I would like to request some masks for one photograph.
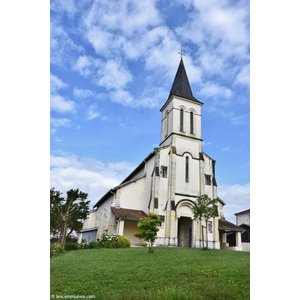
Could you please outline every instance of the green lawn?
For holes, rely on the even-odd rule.
[[[220,299],[232,300],[237,299],[250,299],[250,253],[219,250],[212,250],[206,251],[188,248],[156,248],[154,253],[150,254],[143,248],[127,248],[125,249],[95,249],[70,251],[56,257],[51,258],[51,295],[91,295],[96,297],[90,299],[126,299],[130,300],[139,299]]]

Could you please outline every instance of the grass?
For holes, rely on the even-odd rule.
[[[147,249],[141,248],[128,248],[126,249],[96,249],[69,251],[62,255],[51,258],[51,295],[89,295],[96,297],[90,299],[120,299],[124,300],[151,299],[184,299],[188,300],[195,299],[224,299],[228,300],[241,299],[250,299],[250,253],[220,250],[212,250],[206,251],[189,248],[157,248],[154,253],[149,254]]]

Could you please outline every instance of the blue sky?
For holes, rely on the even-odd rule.
[[[228,204],[224,207],[225,217],[234,222],[234,213],[249,208],[249,147],[250,110],[249,106],[249,1],[195,0],[158,1],[66,1],[51,1],[51,175],[51,185],[62,191],[77,187],[90,194],[91,203],[95,203],[108,189],[118,184],[160,142],[160,108],[167,99],[180,59],[178,52],[183,44],[184,62],[194,96],[203,102],[202,131],[205,152],[216,160],[216,171],[219,196]]]

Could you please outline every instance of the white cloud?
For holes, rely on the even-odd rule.
[[[160,27],[162,20],[159,12],[156,7],[156,2],[149,0],[139,1],[127,0],[121,1],[94,1],[90,8],[84,13],[81,24],[84,36],[94,49],[98,55],[110,59],[114,59],[117,57],[126,57],[130,59],[136,59],[142,57],[147,58],[148,52],[159,40],[163,41],[166,36],[164,31],[168,30],[165,26],[162,31]]]
[[[76,7],[74,3],[74,0],[54,0],[52,1],[51,2],[51,10],[55,12],[66,12],[68,15],[73,16],[76,11]]]
[[[134,166],[126,162],[106,163],[93,159],[80,157],[70,154],[62,153],[60,154],[55,154],[51,155],[51,160],[50,164],[51,168],[50,174],[51,186],[62,192],[65,192],[72,188],[78,188],[89,194],[89,200],[91,200],[91,208],[109,189],[118,185],[134,168]]]
[[[221,55],[214,52],[206,51],[208,52],[201,52],[200,57],[200,61],[201,67],[206,75],[215,74],[222,74],[224,69],[228,66],[227,65],[225,61],[225,58],[221,56]]]
[[[198,47],[197,55],[197,59],[206,75],[215,75],[229,79],[233,76],[233,69],[249,60],[249,12],[248,1],[211,0],[204,0],[200,1],[192,0],[177,0],[177,3],[184,4],[191,10],[186,21],[183,25],[176,28],[176,31],[183,41],[191,42]]]
[[[85,89],[75,88],[73,91],[73,95],[78,98],[86,98],[93,97],[97,94],[92,91],[87,89]]]
[[[75,111],[75,102],[71,100],[67,99],[58,93],[58,91],[67,87],[68,87],[68,85],[55,75],[51,74],[50,77],[50,92],[51,96],[50,107],[52,111],[54,111],[62,113],[74,113]],[[52,125],[56,127],[63,126],[62,124],[63,120],[64,120],[65,123],[67,119],[56,119],[51,119]]]
[[[52,126],[57,127],[67,127],[71,125],[72,124],[72,120],[65,118],[51,118],[50,121]]]
[[[208,82],[201,88],[201,92],[204,96],[211,97],[220,97],[225,98],[227,99],[232,97],[232,90],[226,87],[220,85],[216,83]],[[222,102],[224,106],[224,104],[226,102]]]
[[[179,0],[175,2],[188,6],[190,11],[183,25],[174,29],[167,26],[157,1],[143,1],[125,0],[123,1],[93,1],[84,5],[77,3],[81,7],[82,17],[78,19],[80,37],[86,40],[93,48],[96,54],[90,55],[75,44],[63,27],[57,23],[53,34],[56,38],[54,44],[58,52],[60,44],[65,54],[72,54],[72,68],[96,85],[107,90],[110,100],[131,107],[145,107],[149,108],[158,107],[161,100],[146,94],[137,96],[135,91],[131,91],[130,84],[138,75],[134,73],[137,69],[130,69],[131,61],[135,64],[138,60],[140,67],[149,72],[142,80],[145,86],[155,85],[153,77],[160,79],[160,86],[169,91],[170,83],[178,67],[180,43],[187,41],[193,44],[196,48],[191,47],[183,49],[186,54],[183,60],[196,98],[198,94],[212,98],[222,97],[221,106],[230,105],[233,93],[226,83],[219,83],[216,75],[232,82],[236,78],[236,83],[241,84],[246,80],[245,74],[236,75],[243,65],[247,64],[249,57],[249,48],[248,8],[246,1],[238,1],[233,5],[231,1],[209,1]],[[96,97],[92,91],[78,89],[73,91],[74,96],[80,98]],[[64,11],[72,11],[72,0],[69,8],[60,8]]]
[[[131,94],[128,91],[124,90],[116,90],[110,93],[110,97],[111,101],[121,104],[125,106],[130,106],[133,102],[133,98]]]
[[[249,121],[249,115],[244,114],[240,114],[238,115],[233,112],[229,112],[228,114],[227,112],[227,119],[229,119],[229,120],[233,125],[237,125],[244,124]]]
[[[131,73],[124,64],[120,61],[110,59],[105,62],[97,58],[91,56],[81,55],[77,59],[73,66],[73,69],[79,72],[81,76],[90,78],[92,82],[99,86],[103,87],[109,90],[114,89],[123,89],[133,78]]]
[[[123,47],[124,43],[126,43],[126,41],[125,37],[117,35],[113,33],[104,30],[96,26],[92,26],[87,29],[86,36],[88,41],[90,42],[97,54],[107,56],[109,56],[111,50],[115,51],[113,52],[120,51]]]
[[[50,107],[51,105],[51,110],[62,113],[74,113],[75,111],[75,102],[71,100],[66,99],[62,96],[57,94],[55,95],[51,95],[51,100]]]
[[[92,74],[95,73],[97,68],[102,65],[102,62],[98,59],[92,58],[91,56],[81,55],[76,59],[76,60],[74,64],[73,65],[73,69],[79,72],[79,74],[83,76],[83,77],[87,77]]]
[[[56,92],[56,91],[67,87],[68,85],[59,78],[56,76],[52,74],[50,76],[50,86],[51,92]]]
[[[137,32],[142,31],[161,22],[161,19],[158,11],[155,6],[155,1],[149,0],[138,1],[132,0],[124,0],[120,2],[110,1],[94,1],[93,4],[85,16],[82,24],[88,29],[97,27],[109,31],[119,30],[122,33],[119,35],[134,36]]]
[[[129,70],[118,62],[113,60],[107,60],[103,68],[99,68],[97,72],[99,79],[97,80],[97,84],[106,88],[107,89],[121,89],[125,87],[132,79],[132,76]]]
[[[55,22],[51,22],[50,31],[50,59],[51,63],[57,65],[61,67],[66,67],[69,63],[73,64],[73,61],[76,54],[84,51],[83,47],[79,46],[71,39],[69,35],[65,30],[59,23]]]
[[[235,84],[241,84],[239,85],[249,86],[250,82],[250,65],[248,64],[244,66],[243,66],[239,73],[237,75],[235,79]]]
[[[234,214],[240,211],[250,208],[250,185],[248,184],[240,185],[242,184],[236,184],[234,185],[220,185],[218,188],[218,194],[221,199],[225,201],[226,205],[225,205],[223,210],[225,215],[225,218],[234,223],[235,223],[235,218]]]
[[[249,115],[247,114],[238,114],[234,111],[230,110],[225,110],[220,106],[224,106],[223,99],[220,100],[214,101],[210,104],[205,106],[206,111],[208,112],[216,115],[223,118],[223,119],[228,121],[232,124],[235,125],[239,125],[247,123],[249,123]],[[225,106],[228,105],[227,101],[226,103],[225,101]]]
[[[89,106],[87,110],[87,120],[92,120],[100,116],[99,112],[97,110],[98,108],[96,104],[93,104]]]

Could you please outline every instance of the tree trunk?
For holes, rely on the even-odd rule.
[[[208,220],[206,220],[206,248],[208,248]]]
[[[61,243],[60,243],[63,248],[65,246],[67,231],[68,225],[67,227],[67,222],[64,222],[63,227],[61,238]]]
[[[204,247],[204,237],[203,226],[201,222],[201,228],[202,242],[202,250]]]
[[[152,241],[150,241],[149,246],[149,253],[153,252],[152,251]]]

